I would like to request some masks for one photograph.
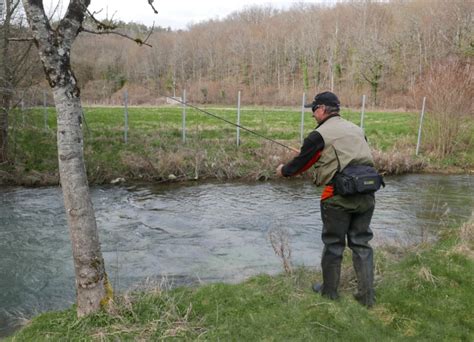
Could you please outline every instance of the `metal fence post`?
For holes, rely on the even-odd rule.
[[[48,118],[47,101],[47,96],[46,91],[43,91],[43,104],[44,112],[43,110],[44,118],[44,124],[45,130],[47,130],[49,129],[48,124]]]
[[[125,90],[124,95],[124,118],[125,122],[124,129],[124,141],[126,145],[128,142],[128,92],[129,91]]]
[[[300,139],[301,145],[303,144],[304,136],[304,117],[305,109],[306,95],[307,94],[303,93],[302,102],[301,118],[300,135]]]
[[[425,109],[426,97],[423,98],[422,109],[420,119],[420,123],[418,132],[418,136],[416,150],[416,155],[418,155],[421,141],[422,126],[423,122],[424,115]]]
[[[182,117],[182,140],[184,144],[186,141],[186,91],[184,88],[183,92]]]
[[[362,106],[361,115],[360,128],[364,130],[364,121],[365,111],[366,95],[363,95],[362,98]]]
[[[241,100],[241,91],[238,92],[237,110],[237,136],[236,140],[237,142],[237,146],[241,145],[240,144],[240,118]]]
[[[24,114],[25,109],[24,96],[24,91],[22,92],[21,103],[21,107],[22,119],[22,123],[24,127],[25,125],[25,112]]]

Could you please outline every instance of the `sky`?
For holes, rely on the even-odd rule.
[[[255,5],[261,6],[268,5],[278,9],[283,9],[291,7],[291,5],[304,2],[309,3],[329,3],[335,0],[326,0],[305,1],[277,0],[195,0],[155,0],[153,4],[159,12],[156,16],[148,4],[148,0],[135,0],[131,1],[123,0],[91,0],[91,4],[88,9],[92,12],[102,10],[96,17],[102,20],[107,14],[109,18],[113,15],[114,19],[127,22],[132,21],[145,24],[151,26],[155,21],[155,26],[170,27],[175,30],[180,29],[186,29],[189,24],[193,24],[212,19],[222,19],[231,13]]]

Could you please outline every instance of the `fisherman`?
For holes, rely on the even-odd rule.
[[[313,102],[305,107],[312,109],[313,116],[319,125],[306,137],[298,155],[286,164],[280,164],[276,170],[277,176],[290,177],[295,176],[315,165],[315,185],[320,186],[325,186],[321,195],[322,239],[324,246],[321,263],[323,279],[322,284],[316,283],[312,286],[314,291],[331,299],[337,299],[343,253],[346,243],[347,236],[348,245],[352,252],[353,264],[357,278],[358,290],[354,296],[356,300],[366,307],[372,307],[375,302],[375,295],[373,285],[374,270],[373,251],[369,243],[374,235],[369,227],[375,206],[375,197],[373,192],[347,195],[340,195],[335,189],[335,180],[337,175],[348,166],[374,166],[373,158],[362,129],[340,116],[340,102],[337,96],[331,92],[323,92],[316,95]]]

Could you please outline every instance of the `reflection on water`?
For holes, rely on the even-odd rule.
[[[322,244],[320,240],[321,222],[319,215],[319,192],[308,182],[297,180],[289,182],[246,184],[241,183],[152,186],[136,186],[131,188],[109,187],[96,187],[92,192],[107,271],[116,289],[125,289],[149,277],[156,278],[166,275],[176,284],[216,281],[236,282],[256,273],[273,273],[281,271],[280,261],[274,254],[268,238],[269,229],[276,228],[287,230],[289,236],[294,264],[312,266],[319,265]],[[25,189],[21,188],[0,189],[0,336],[5,335],[11,327],[15,317],[23,315],[28,317],[39,312],[66,307],[74,301],[74,285],[72,255],[60,188]],[[412,243],[433,234],[444,223],[454,220],[464,220],[471,216],[474,200],[473,176],[450,176],[410,175],[387,178],[387,188],[379,192],[372,227],[376,236],[374,243]]]

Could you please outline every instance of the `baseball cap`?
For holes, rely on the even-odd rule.
[[[318,105],[325,105],[329,106],[338,107],[340,106],[340,102],[338,98],[334,93],[328,91],[317,94],[316,97],[315,95],[313,102],[305,105],[304,107],[307,108],[313,108]]]

